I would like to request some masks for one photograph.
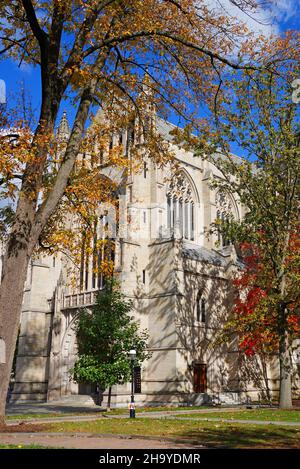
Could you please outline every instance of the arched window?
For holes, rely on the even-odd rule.
[[[108,234],[109,230],[108,215],[106,210],[104,214],[97,218],[94,223],[92,236],[88,237],[84,231],[82,235],[81,256],[79,279],[79,283],[80,291],[97,290],[103,289],[105,285],[105,276],[102,269],[104,263],[108,261],[114,262],[114,244]],[[91,253],[88,253],[89,249]]]
[[[201,298],[200,311],[200,322],[205,323],[206,323],[206,302],[205,298]]]
[[[195,222],[195,214],[194,205],[193,201],[190,205],[190,227],[191,225],[190,234],[190,239],[193,240],[194,240],[194,235],[195,225],[194,220]]]
[[[217,233],[217,240],[219,245],[222,245],[222,240],[220,227],[221,219],[221,214],[219,210],[218,209],[216,216]]]
[[[222,214],[218,209],[217,214],[217,234],[218,242],[219,246],[223,247],[227,246],[231,244],[230,241],[226,235],[223,231],[226,226],[229,222],[229,215],[224,212]]]
[[[191,186],[187,178],[182,171],[173,178],[167,194],[167,225],[169,230],[174,233],[176,227],[182,237],[187,240],[195,240],[195,202]]]
[[[220,190],[216,194],[215,202],[216,204],[216,217],[217,233],[217,237],[218,245],[222,247],[232,244],[224,232],[226,230],[226,225],[228,225],[231,217],[238,219],[237,209],[232,198],[230,194]]]
[[[200,292],[197,297],[196,312],[196,318],[197,322],[206,323],[206,300],[202,295]]]

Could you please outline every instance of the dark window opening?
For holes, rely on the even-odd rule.
[[[181,236],[184,236],[184,238],[190,240],[194,240],[195,230],[195,210],[194,203],[187,200],[178,199],[176,196],[167,195],[167,220],[168,228],[171,232],[175,228],[175,224],[179,230]]]
[[[85,290],[88,290],[89,271],[89,258],[90,257],[86,256],[85,263]]]
[[[201,308],[200,306],[201,314],[201,322],[204,323],[206,322],[206,301],[203,297],[201,300]]]
[[[190,239],[193,240],[194,240],[194,205],[192,202],[190,205],[190,228],[191,230],[190,235]]]
[[[217,211],[217,234],[218,244],[221,245],[221,237],[220,224],[221,216],[220,218],[220,213],[221,212]]]
[[[146,136],[149,132],[152,126],[152,120],[150,116],[148,115],[146,115],[144,121],[144,135]]]
[[[97,262],[98,280],[97,285],[98,289],[102,289],[103,287],[103,276],[101,272],[102,254],[102,248],[98,250]]]
[[[230,245],[231,243],[229,239],[226,235],[226,230],[228,229],[229,225],[229,220],[228,216],[224,211],[221,215],[220,211],[217,211],[217,233],[218,243],[221,247],[225,247]]]
[[[167,200],[167,226],[170,230],[171,226],[171,199],[168,195]]]
[[[206,299],[201,296],[201,294],[198,294],[196,308],[196,316],[197,322],[206,323]]]
[[[129,133],[129,142],[133,144],[135,139],[135,135],[134,128],[135,127],[130,128]]]
[[[80,291],[84,290],[83,289],[84,281],[84,274],[85,256],[85,250],[86,238],[85,233],[83,233],[82,238],[81,256],[80,263]]]
[[[133,193],[132,186],[129,186],[129,202],[132,202],[133,200]]]
[[[189,239],[189,213],[188,215],[189,209],[189,205],[187,201],[184,204],[184,235],[185,239]]]
[[[197,299],[197,303],[196,308],[197,306],[196,315],[197,322],[200,322],[201,313],[200,308],[200,303],[199,299]]]
[[[144,269],[142,272],[142,279],[144,285],[146,281],[146,272]]]

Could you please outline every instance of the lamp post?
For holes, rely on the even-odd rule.
[[[130,413],[130,418],[135,418],[135,411],[134,392],[134,364],[136,357],[136,350],[133,349],[129,351],[129,356],[131,363],[131,394]]]

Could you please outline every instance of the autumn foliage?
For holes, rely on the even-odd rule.
[[[128,116],[134,113],[141,125],[140,134],[146,128],[148,101],[164,118],[174,113],[180,118],[199,127],[199,114],[204,105],[214,103],[223,77],[229,67],[234,70],[272,68],[273,57],[277,61],[275,48],[261,44],[267,55],[257,53],[256,40],[241,22],[205,0],[134,0],[130,1],[68,0],[1,0],[0,15],[3,20],[0,26],[0,57],[39,69],[41,89],[37,125],[31,127],[15,122],[12,128],[17,129],[18,137],[1,135],[0,158],[0,197],[13,199],[14,212],[7,239],[0,290],[0,302],[1,336],[6,343],[7,359],[5,364],[0,364],[0,420],[4,415],[5,401],[19,325],[23,294],[29,261],[38,247],[54,250],[61,245],[69,250],[73,245],[75,264],[78,260],[78,235],[66,230],[75,216],[78,227],[83,222],[87,251],[93,231],[96,204],[99,200],[114,199],[114,184],[105,185],[104,166],[109,165],[127,172],[121,148],[106,152],[106,160],[101,162],[101,151],[93,152],[86,130],[91,122],[91,114],[96,106],[107,111],[110,122],[126,127],[129,122],[123,113],[114,113],[116,103],[128,111]],[[70,135],[62,152],[56,145],[55,129],[65,102],[76,108]],[[151,132],[147,143],[139,140],[141,155],[151,156],[156,165],[161,163],[161,140]],[[98,147],[107,146],[108,139],[105,128],[100,129]],[[231,0],[232,4],[245,8],[255,8],[255,2]],[[90,153],[88,166],[84,166],[82,156]],[[138,164],[139,158],[132,152],[132,160]],[[144,76],[148,79],[145,87]]]
[[[234,284],[238,292],[232,313],[232,320],[226,325],[226,332],[233,331],[238,332],[239,349],[249,357],[257,353],[273,353],[278,351],[279,343],[279,320],[277,304],[277,298],[279,294],[274,273],[266,258],[263,250],[264,236],[261,232],[260,237],[262,242],[260,246],[249,243],[243,243],[240,247],[243,257],[244,269],[234,280]],[[299,231],[295,231],[291,236],[286,263],[288,281],[288,294],[292,297],[291,292],[298,287],[294,283],[300,274],[299,258],[300,254],[300,240]],[[287,326],[291,341],[299,336],[300,330],[300,300],[297,294],[294,301],[290,299],[287,305]]]
[[[288,32],[283,38],[274,38],[266,48],[267,53],[272,54],[276,63],[274,70],[233,72],[221,83],[217,99],[211,105],[212,119],[208,123],[199,142],[199,154],[213,162],[219,169],[223,177],[212,181],[214,187],[234,195],[246,209],[235,219],[228,214],[228,222],[219,227],[225,237],[237,245],[242,243],[241,256],[244,262],[244,267],[235,281],[239,296],[224,332],[226,339],[238,336],[239,349],[248,355],[259,354],[272,356],[273,363],[277,362],[279,374],[274,368],[275,377],[278,381],[280,408],[292,408],[292,383],[295,366],[292,358],[299,342],[299,314],[300,283],[299,230],[299,194],[300,156],[299,105],[293,101],[294,80],[299,78],[299,32]]]

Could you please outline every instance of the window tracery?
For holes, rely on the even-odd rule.
[[[225,227],[228,222],[229,224],[230,217],[236,218],[235,208],[232,199],[230,195],[224,191],[218,190],[215,197],[216,213],[216,222],[218,229],[217,235],[218,237],[218,243],[221,247],[225,247],[231,244],[227,236],[223,232],[222,234],[221,226]]]
[[[192,188],[187,178],[183,172],[176,175],[171,181],[167,195],[167,211],[168,227],[171,232],[174,232],[176,226],[179,231],[181,236],[185,239],[190,240],[194,240],[195,222],[195,200]]]

